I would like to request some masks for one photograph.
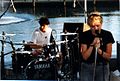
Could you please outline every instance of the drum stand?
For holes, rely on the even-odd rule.
[[[5,79],[5,74],[6,76],[5,69],[4,60],[4,56],[11,53],[15,54],[15,46],[14,48],[13,43],[11,39],[10,38],[10,37],[9,38],[10,42],[6,41],[6,36],[11,36],[12,36],[12,34],[10,35],[11,34],[6,35],[4,31],[2,33],[2,40],[0,40],[2,45],[1,54],[1,65],[0,63],[1,67],[1,79]],[[4,55],[4,51],[5,43],[9,43],[11,46],[13,50],[14,51],[9,52],[5,54]]]

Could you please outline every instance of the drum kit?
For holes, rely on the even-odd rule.
[[[27,79],[43,79],[48,80],[46,79],[51,80],[49,79],[53,80],[59,78],[58,76],[59,76],[58,70],[60,70],[63,64],[61,63],[63,63],[63,59],[65,59],[62,55],[62,54],[58,49],[58,45],[62,45],[60,44],[67,45],[69,41],[69,39],[68,41],[66,37],[64,41],[55,41],[55,45],[54,43],[48,43],[50,44],[43,46],[45,47],[39,46],[39,49],[43,48],[42,49],[41,55],[40,53],[37,57],[34,57],[32,53],[33,49],[37,49],[34,47],[39,45],[31,43],[27,43],[24,41],[23,43],[17,42],[12,43],[12,45],[22,45],[23,48],[17,49],[19,50],[14,50],[14,53],[16,54],[12,54],[12,63],[13,71],[17,73],[21,73],[22,72],[26,78]],[[76,33],[70,33],[66,32],[68,33],[64,33],[58,34],[62,36],[69,36],[78,34]],[[7,34],[7,36],[13,36],[16,34],[12,35],[14,34]],[[64,75],[60,75],[63,76],[64,78]],[[2,35],[0,35],[0,36],[4,36]],[[69,55],[69,54],[70,53],[66,54]],[[7,43],[9,43],[8,41]],[[69,67],[71,67],[70,65]]]

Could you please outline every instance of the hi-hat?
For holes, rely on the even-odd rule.
[[[68,33],[70,32],[64,33],[65,32],[58,34],[60,35],[76,35],[78,33]]]
[[[17,34],[7,34],[7,33],[4,35],[0,34],[0,36],[13,36]]]

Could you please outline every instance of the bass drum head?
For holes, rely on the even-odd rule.
[[[53,64],[48,61],[42,61],[36,60],[30,63],[29,64],[26,68],[25,72],[27,79],[32,80],[55,80],[56,78],[56,72],[54,64]]]

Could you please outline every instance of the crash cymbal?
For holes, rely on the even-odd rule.
[[[67,32],[67,33],[64,32],[57,35],[76,35],[78,33],[71,33]]]

